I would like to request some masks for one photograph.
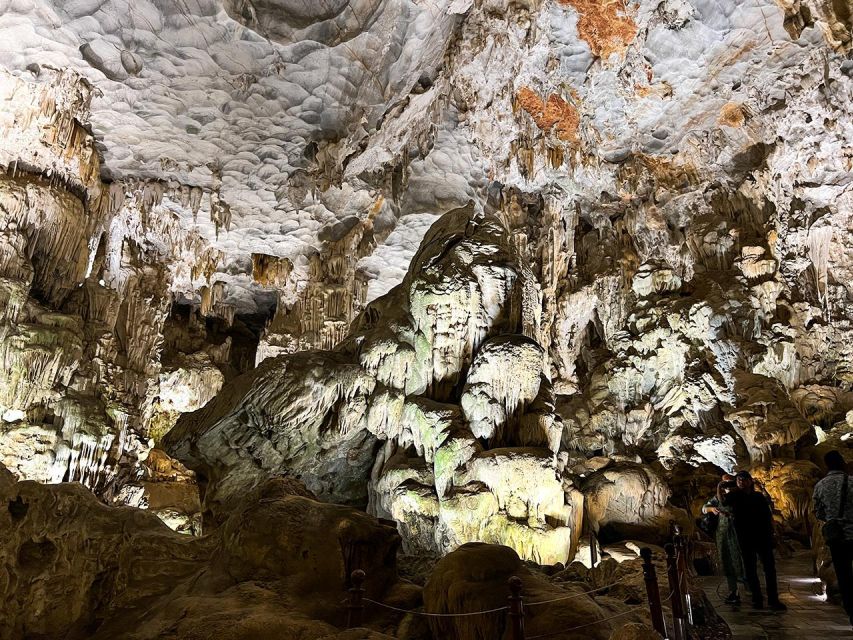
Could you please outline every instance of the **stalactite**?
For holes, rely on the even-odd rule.
[[[12,421],[12,427],[0,433],[0,450],[19,437],[33,441],[39,455],[5,458],[20,474],[44,481],[76,480],[98,490],[111,482],[126,451],[134,455],[144,448],[145,422],[159,370],[163,328],[175,290],[192,294],[199,281],[209,282],[222,256],[195,231],[186,230],[164,201],[185,201],[196,212],[201,200],[200,188],[159,181],[126,179],[103,184],[99,176],[99,157],[86,126],[91,87],[72,71],[52,72],[49,80],[36,86],[0,72],[0,90],[15,94],[13,119],[0,121],[4,135],[0,141],[0,207],[4,214],[0,248],[0,272],[6,284],[0,288],[0,300],[5,299],[0,330],[0,360],[6,364],[4,375],[0,375],[0,414]],[[235,308],[225,304],[222,283],[214,283],[215,312],[231,324]],[[30,424],[45,412],[54,412],[57,422]]]
[[[830,226],[812,227],[808,233],[808,242],[809,256],[814,270],[815,278],[815,284],[820,298],[820,302],[829,314],[827,295],[828,277],[829,251],[833,236],[833,228]]]

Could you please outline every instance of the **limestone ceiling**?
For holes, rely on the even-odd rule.
[[[822,66],[806,62],[845,45],[829,3],[764,0],[676,0],[606,3],[589,0],[29,0],[0,0],[2,63],[13,72],[34,79],[42,66],[75,68],[97,88],[90,124],[101,145],[105,178],[154,178],[218,191],[232,213],[231,231],[217,230],[204,210],[197,220],[176,202],[172,209],[226,255],[220,278],[230,283],[230,297],[248,312],[266,299],[250,281],[252,251],[288,257],[296,263],[293,284],[306,277],[304,256],[334,237],[336,225],[369,218],[379,246],[361,265],[372,278],[371,299],[398,282],[431,219],[471,198],[482,206],[490,179],[528,191],[553,190],[592,201],[604,191],[618,193],[614,167],[632,154],[655,157],[725,176],[737,172],[743,150],[774,142],[781,131],[759,115],[792,97],[792,90],[819,83]],[[519,159],[518,149],[538,136],[566,156],[549,163],[541,152],[530,163]],[[394,199],[394,167],[406,166],[405,193]]]

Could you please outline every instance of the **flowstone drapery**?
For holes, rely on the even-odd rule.
[[[369,504],[369,512],[398,520],[409,548],[441,553],[473,540],[511,545],[524,557],[546,563],[564,562],[572,555],[579,533],[583,498],[566,484],[558,458],[563,425],[555,414],[550,383],[544,373],[544,352],[534,339],[539,331],[538,285],[497,218],[465,208],[444,215],[428,232],[402,284],[367,308],[346,341],[336,351],[296,353],[265,360],[258,369],[229,384],[205,409],[182,417],[165,439],[168,451],[207,477],[206,508],[218,511],[264,476],[292,473],[322,499]]]

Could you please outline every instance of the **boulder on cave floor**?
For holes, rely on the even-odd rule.
[[[0,540],[0,640],[15,640],[25,637],[64,638],[68,640],[108,638],[194,640],[198,638],[279,640],[283,638],[380,638],[382,634],[342,634],[348,577],[354,568],[367,568],[366,595],[410,607],[419,603],[419,589],[397,580],[395,560],[400,541],[396,531],[365,514],[343,506],[324,504],[293,492],[293,481],[273,478],[249,494],[215,534],[195,539],[171,531],[155,515],[135,508],[106,506],[80,484],[41,485],[30,481],[18,482],[0,465],[0,528],[4,533]]]
[[[521,580],[525,611],[525,629],[528,636],[544,634],[559,640],[606,640],[616,626],[608,618],[617,613],[626,614],[619,617],[620,622],[645,620],[649,614],[645,611],[628,612],[624,603],[612,598],[603,598],[600,602],[585,593],[590,588],[581,582],[554,584],[541,573],[531,570],[510,547],[469,542],[438,561],[424,588],[423,597],[425,610],[433,613],[456,614],[497,609],[506,605],[509,593],[508,582],[513,575]],[[448,640],[492,639],[509,638],[506,611],[481,615],[452,618],[430,618],[433,637]]]

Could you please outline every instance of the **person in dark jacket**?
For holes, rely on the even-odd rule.
[[[753,608],[760,609],[764,606],[762,591],[757,570],[757,560],[761,561],[765,577],[768,607],[775,611],[784,611],[788,608],[779,600],[775,561],[773,553],[774,541],[773,518],[770,504],[764,496],[755,490],[753,479],[747,471],[741,471],[736,475],[737,489],[723,496],[723,504],[731,509],[747,581],[751,590]]]
[[[744,579],[743,565],[735,529],[733,516],[731,509],[723,506],[723,498],[735,487],[735,477],[725,473],[718,485],[716,495],[706,502],[702,509],[702,513],[712,513],[718,516],[718,523],[715,536],[718,554],[729,589],[729,594],[724,601],[726,604],[739,605],[741,601],[738,591],[738,580]]]
[[[834,569],[836,574],[844,608],[853,625],[853,482],[849,481],[843,456],[837,451],[830,451],[823,457],[828,469],[827,476],[816,484],[813,495],[815,515],[820,522],[839,520],[843,528],[843,539],[828,543]],[[844,483],[848,483],[847,491],[843,490]]]

